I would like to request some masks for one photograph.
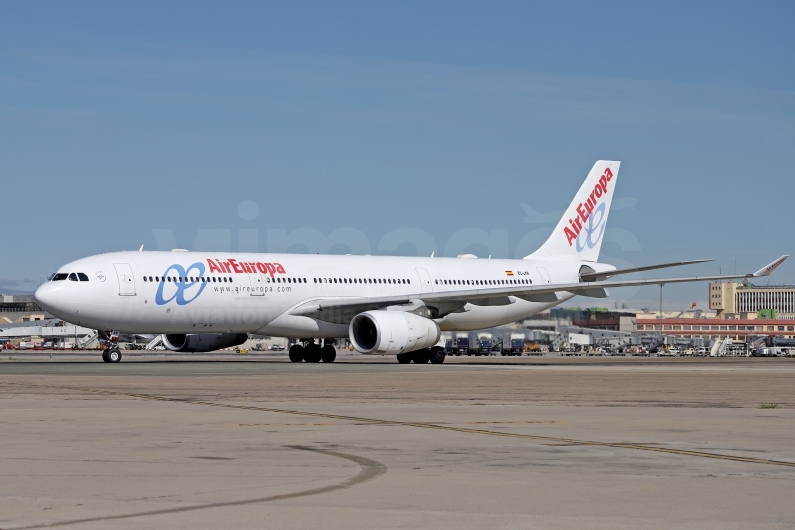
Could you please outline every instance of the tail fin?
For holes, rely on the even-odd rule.
[[[577,261],[597,261],[601,246],[620,165],[619,161],[597,161],[549,238],[538,250],[524,259],[553,259]]]

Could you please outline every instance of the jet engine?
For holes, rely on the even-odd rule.
[[[352,320],[349,327],[349,337],[352,344],[357,351],[367,354],[397,354],[431,347],[438,342],[440,335],[440,328],[434,321],[411,313],[399,311],[374,310],[361,313],[355,316]]]
[[[168,350],[179,352],[208,352],[239,345],[244,343],[248,338],[247,333],[203,333],[201,334],[169,334],[163,335],[163,343]]]

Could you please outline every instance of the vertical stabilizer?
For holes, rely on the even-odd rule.
[[[602,242],[619,170],[620,161],[597,161],[575,196],[572,202],[548,239],[538,250],[524,259],[552,259],[570,261],[597,261]]]

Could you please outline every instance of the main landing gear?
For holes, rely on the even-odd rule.
[[[443,348],[439,346],[436,346],[430,349],[423,349],[397,355],[397,361],[401,364],[407,364],[413,362],[416,364],[425,364],[429,362],[436,364],[440,364],[444,362],[446,355]]]
[[[334,362],[336,355],[335,347],[330,343],[321,346],[315,343],[313,339],[302,340],[303,344],[295,344],[289,350],[288,355],[290,360],[297,363],[303,361],[310,363],[317,363],[319,362],[330,363]]]
[[[102,356],[103,361],[107,363],[119,363],[122,357],[118,344],[119,332],[114,330],[111,333],[108,347],[103,351]]]

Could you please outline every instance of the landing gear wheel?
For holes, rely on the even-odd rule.
[[[439,347],[435,347],[431,349],[429,357],[430,362],[434,364],[440,364],[444,362],[446,356],[443,348]]]
[[[403,354],[397,354],[397,360],[399,364],[407,364],[411,363],[412,359],[412,354],[410,353],[405,353]]]
[[[295,344],[290,348],[288,353],[289,359],[293,362],[299,363],[303,361],[304,357],[304,347],[298,344]]]
[[[321,361],[325,363],[331,363],[335,361],[336,355],[336,350],[331,344],[327,344],[322,347],[320,354]]]
[[[416,364],[424,364],[429,362],[430,358],[430,354],[429,350],[425,349],[421,349],[411,353],[412,357],[412,361]]]
[[[109,361],[107,357],[108,350],[106,348],[102,353],[102,360],[107,363]]]
[[[310,363],[317,363],[321,361],[321,349],[319,345],[312,343],[314,344],[308,344],[304,349],[304,358],[305,362]]]
[[[122,356],[120,350],[116,347],[115,347],[108,350],[106,356],[108,362],[112,363],[116,363],[120,362]]]

